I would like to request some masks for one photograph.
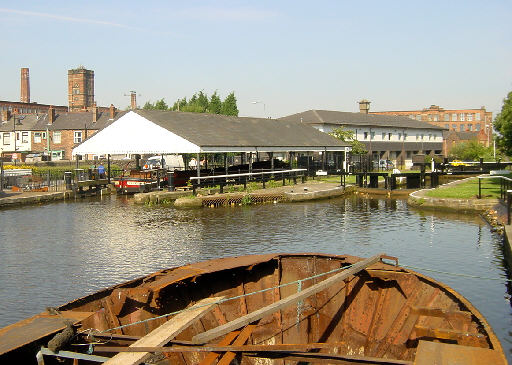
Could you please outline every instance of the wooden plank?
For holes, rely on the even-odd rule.
[[[239,335],[235,340],[232,345],[239,346],[245,344],[248,339],[252,333],[256,326],[254,325],[248,325],[243,329]],[[224,353],[217,363],[217,365],[227,365],[231,364],[231,361],[235,359],[236,353],[234,352],[231,351]]]
[[[459,320],[463,322],[471,322],[472,313],[465,311],[460,311],[452,310],[454,311],[445,310],[440,308],[422,307],[417,307],[413,306],[411,309],[411,313],[423,316],[427,316],[450,319],[455,319]]]
[[[216,297],[214,298],[207,298],[200,301],[186,311],[180,313],[175,316],[162,325],[131,345],[131,347],[148,346],[160,346],[168,342],[186,328],[193,322],[199,319],[207,313],[220,300],[224,297]],[[127,365],[135,365],[140,363],[151,355],[147,352],[138,352],[136,353],[119,353],[103,364],[108,365],[116,365],[120,364]]]
[[[44,312],[29,318],[0,329],[0,355],[6,353],[29,343],[31,343],[49,335],[56,333],[66,328],[65,320],[69,320],[76,324],[95,314],[94,312],[61,311],[59,315],[51,314]]]
[[[199,346],[145,347],[130,347],[108,346],[95,346],[94,349],[97,352],[168,352],[215,352],[219,353],[231,351],[234,352],[258,352],[262,351],[267,352],[298,351],[306,351],[314,349],[331,349],[336,347],[340,347],[347,344],[345,342],[323,343],[291,344],[261,345],[224,345],[224,343],[230,343],[239,335],[241,331],[235,331],[230,333],[221,341],[217,344]]]
[[[425,337],[438,339],[449,340],[464,341],[466,344],[471,343],[476,346],[483,347],[487,347],[487,341],[485,336],[481,334],[464,332],[449,329],[435,328],[430,328],[418,325],[415,325],[414,330],[417,338],[421,337]]]
[[[365,364],[372,365],[413,365],[412,361],[361,356],[321,353],[303,352],[291,352],[287,351],[282,353],[266,352],[259,352],[246,354],[249,356],[259,358],[278,359],[282,359],[291,361],[295,361],[299,363],[322,363],[348,365],[361,365]],[[431,362],[430,365],[435,364]]]
[[[210,352],[203,360],[199,365],[212,365],[218,358],[221,354],[218,352]],[[240,331],[234,331],[229,333],[228,333],[225,338],[221,341],[219,342],[219,346],[223,346],[230,345],[235,338],[239,335]]]
[[[504,355],[498,351],[494,350],[477,347],[472,347],[428,341],[419,341],[419,343],[414,362],[414,365],[427,365],[435,364],[439,365],[458,364],[473,365],[482,364],[505,365],[506,361]]]
[[[325,280],[306,289],[291,295],[277,302],[250,313],[218,327],[197,335],[192,338],[192,342],[201,344],[224,335],[232,331],[245,326],[257,320],[302,300],[327,288],[337,282],[342,281],[369,266],[379,261],[381,255],[376,255],[368,259],[363,260],[355,264],[351,267]]]

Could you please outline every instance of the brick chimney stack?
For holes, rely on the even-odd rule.
[[[370,105],[370,101],[366,100],[367,99],[361,99],[363,100],[359,101],[359,105],[360,113],[367,114],[369,113]]]
[[[53,124],[55,119],[55,110],[51,104],[48,110],[48,124]]]
[[[109,108],[110,118],[110,120],[113,120],[116,114],[116,109],[112,103]]]
[[[131,99],[131,110],[133,110],[137,109],[136,97],[136,93],[135,91],[131,91],[130,93]]]
[[[1,121],[4,122],[5,122],[9,120],[11,115],[9,114],[11,114],[9,110],[2,110],[1,113]]]
[[[21,90],[20,101],[26,103],[30,103],[30,90],[29,73],[29,69],[27,68],[21,68]]]
[[[92,108],[93,119],[93,123],[96,123],[97,121],[98,115],[98,111],[96,102],[94,102]]]

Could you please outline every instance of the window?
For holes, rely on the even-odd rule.
[[[473,115],[472,113],[468,113],[467,116],[467,121],[473,121]]]
[[[41,132],[34,132],[34,143],[41,143]]]
[[[419,140],[419,134],[416,134],[416,140]]]
[[[10,133],[3,133],[3,145],[10,145]]]
[[[53,143],[56,144],[60,144],[61,142],[61,131],[54,131],[53,134]]]
[[[468,124],[468,130],[471,131],[473,130],[473,125],[472,124]]]
[[[74,88],[73,90],[73,94],[77,95],[78,93],[79,95],[79,89],[78,88]]]
[[[438,121],[439,120],[439,116],[436,114],[437,115],[433,115],[433,121]]]
[[[481,114],[479,113],[478,112],[475,116],[475,120],[478,121],[482,120],[481,119]]]
[[[432,134],[429,134],[428,136],[428,140],[432,140]]]
[[[417,115],[416,116],[416,120],[421,121],[421,115],[419,114]]]
[[[407,138],[407,133],[404,133],[404,140],[408,139]]]
[[[447,129],[449,129],[449,124],[444,124],[444,127]]]
[[[421,140],[424,140],[424,134],[421,134]]]
[[[456,121],[457,119],[457,115],[458,114],[454,113],[452,115],[452,121]]]
[[[363,135],[364,135],[364,139],[367,140],[368,138],[368,132],[364,132]]]
[[[382,140],[385,140],[386,134],[384,131],[382,134]]]
[[[465,125],[464,124],[460,124],[460,129],[461,133],[463,131],[465,131]]]
[[[402,133],[398,133],[398,140],[401,140],[402,138]]]
[[[29,141],[29,132],[22,132],[22,143],[28,143]]]
[[[459,116],[459,120],[461,121],[465,121],[465,114],[464,113],[460,113]]]
[[[82,141],[82,131],[74,131],[74,143],[81,143]]]
[[[452,124],[452,129],[455,130],[457,129],[457,124]]]
[[[475,126],[475,130],[478,131],[482,130],[481,129],[481,125],[480,124],[476,124]]]
[[[430,113],[428,116],[428,120],[431,121],[433,120],[432,116]]]
[[[444,121],[449,121],[449,114],[444,114]]]
[[[392,133],[388,133],[388,140],[391,140],[392,138]]]
[[[373,140],[375,137],[375,132],[370,132],[370,138]]]
[[[412,114],[410,114],[409,117],[410,119],[414,119],[414,115]]]
[[[47,136],[46,132],[43,132],[41,133],[42,139],[46,139],[47,137]]]

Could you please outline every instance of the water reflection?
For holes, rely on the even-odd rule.
[[[130,199],[110,197],[104,199],[62,203],[0,211],[0,297],[3,305],[0,311],[0,327],[41,311],[47,306],[55,306],[111,285],[165,268],[217,257],[270,252],[319,252],[368,256],[383,252],[399,257],[402,264],[443,271],[451,271],[486,277],[502,278],[502,281],[479,280],[427,272],[426,274],[451,286],[469,299],[488,319],[508,352],[512,349],[511,334],[512,314],[508,299],[512,290],[506,281],[501,240],[479,217],[456,214],[427,212],[410,209],[404,200],[378,199],[365,199],[354,195],[349,198],[306,203],[261,205],[249,207],[230,207],[194,210],[177,210],[172,208],[135,206]]]

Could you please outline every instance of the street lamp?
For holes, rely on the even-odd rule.
[[[493,143],[493,156],[496,161],[496,151],[495,140],[492,133],[492,128],[490,128],[490,125],[486,123],[485,125],[488,142],[488,146],[490,146],[490,141],[492,137]]]
[[[255,104],[263,104],[264,113],[265,119],[266,117],[266,106],[264,102],[258,101],[254,101],[250,103]]]

